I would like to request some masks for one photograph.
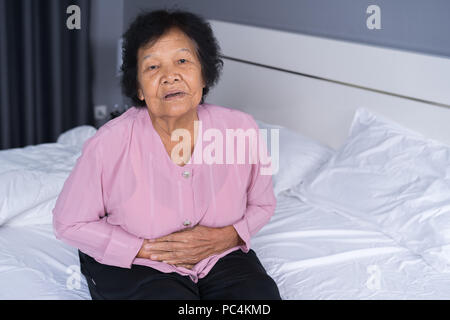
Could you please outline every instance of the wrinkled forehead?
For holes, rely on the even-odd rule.
[[[151,40],[139,48],[138,52],[138,56],[141,56],[141,59],[147,58],[153,56],[151,55],[158,51],[161,50],[169,49],[173,51],[182,51],[189,52],[197,56],[197,45],[194,40],[188,37],[183,31],[176,27],[172,27],[159,37]]]

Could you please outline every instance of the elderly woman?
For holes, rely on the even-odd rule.
[[[83,146],[82,153],[66,182],[53,210],[53,224],[56,237],[78,249],[82,274],[86,277],[92,299],[281,299],[276,283],[266,272],[255,253],[250,247],[250,238],[270,220],[276,205],[271,175],[261,173],[262,159],[250,163],[250,142],[244,147],[246,162],[221,160],[239,158],[238,142],[234,147],[224,146],[221,140],[231,128],[238,132],[258,131],[258,127],[252,116],[240,111],[204,103],[204,97],[218,80],[222,62],[219,56],[219,47],[208,23],[190,12],[161,10],[140,14],[124,34],[122,76],[123,92],[136,104],[120,116],[103,125]],[[205,147],[203,139],[215,141]]]

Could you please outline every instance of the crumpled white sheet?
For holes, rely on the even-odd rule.
[[[302,183],[292,188],[301,197],[308,201],[371,224],[394,239],[399,244],[420,255],[439,272],[450,273],[450,146],[424,137],[389,120],[374,114],[363,108],[356,111],[350,130],[350,134],[344,143],[321,169]]]
[[[57,143],[48,143],[4,150],[0,150],[0,226],[4,224],[26,226],[24,225],[47,224],[52,222],[52,210],[65,181],[69,175],[81,153],[81,148],[85,140],[96,133],[96,128],[89,126],[79,126],[60,134]]]
[[[264,226],[252,241],[252,246],[269,274],[274,278],[278,285],[283,299],[431,299],[450,299],[450,275],[437,272],[418,255],[414,254],[404,247],[397,245],[395,241],[368,224],[342,216],[336,213],[302,201],[291,190],[287,190],[278,197],[276,213],[268,224]]]
[[[282,299],[450,299],[450,275],[440,274],[436,272],[418,256],[395,244],[393,240],[370,227],[331,212],[301,201],[288,191],[279,195],[276,211],[270,222],[252,239],[252,246],[267,271],[277,283]],[[0,226],[0,299],[91,299],[84,276],[79,273],[79,263],[77,249],[66,245],[54,237],[51,225],[19,226],[7,226]]]
[[[278,194],[276,212],[269,223],[252,239],[252,246],[267,271],[277,281],[282,299],[450,299],[450,274],[437,273],[423,260],[372,227],[334,212],[300,200],[291,189]],[[51,210],[62,185],[80,154],[82,143],[95,132],[90,128],[78,129],[61,136],[57,143],[0,151],[0,175],[4,190],[0,194],[9,194],[0,199],[0,299],[90,299],[86,281],[79,271],[78,250],[56,239],[53,233]],[[13,179],[5,180],[9,173]]]
[[[77,249],[71,247],[56,239],[53,233],[52,224],[21,226],[0,226],[0,300],[13,300],[17,299],[32,300],[82,300],[91,299],[85,278],[79,271],[79,263]]]

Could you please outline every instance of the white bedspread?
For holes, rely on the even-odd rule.
[[[272,219],[252,240],[253,247],[268,272],[278,284],[283,299],[450,299],[450,275],[438,274],[419,257],[410,253],[407,249],[397,246],[390,238],[376,231],[333,213],[315,207],[289,195],[289,191],[281,194],[278,198],[278,206]],[[30,226],[0,226],[0,299],[90,299],[86,281],[79,271],[79,264],[77,250],[64,244],[54,237],[51,224]]]
[[[79,271],[79,264],[77,250],[61,242],[54,237],[51,224],[30,226],[0,226],[0,300],[15,299],[40,299],[44,300],[51,299],[68,299],[72,300],[91,299],[86,281]]]
[[[270,223],[263,227],[253,241],[253,247],[268,272],[278,284],[283,299],[450,299],[450,275],[438,273],[418,256],[399,246],[390,238],[368,226],[303,202],[293,196],[288,191],[279,195],[277,210]]]
[[[331,211],[305,202],[297,198],[294,191],[288,190],[278,195],[276,212],[269,223],[252,239],[252,246],[268,272],[278,284],[283,299],[450,299],[450,274],[438,273],[419,256],[396,244],[392,239],[370,226]],[[61,187],[76,161],[84,141],[95,133],[95,128],[83,126],[68,131],[60,136],[57,143],[32,146],[25,148],[0,151],[0,191],[3,196],[0,200],[0,299],[90,299],[86,280],[80,272],[77,250],[56,239],[53,233],[51,210]]]

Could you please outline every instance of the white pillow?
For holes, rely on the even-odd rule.
[[[279,129],[279,155],[278,172],[272,176],[275,196],[301,182],[309,174],[314,174],[332,155],[334,150],[314,140],[281,126],[266,123],[259,120],[255,120],[260,129],[267,129],[267,148],[270,155],[272,155],[271,150],[271,138],[270,129]]]
[[[66,131],[64,133],[60,134],[56,142],[67,145],[75,146],[81,149],[85,141],[96,133],[97,129],[94,127],[87,125],[81,125]]]
[[[46,224],[52,223],[52,209],[67,177],[68,177],[81,153],[81,148],[84,142],[97,131],[92,126],[79,126],[61,134],[58,139],[58,143],[46,143],[19,148],[0,150],[0,225],[23,225]]]
[[[306,200],[325,206],[347,216],[368,222],[420,256],[437,270],[443,272],[450,272],[450,147],[441,143],[426,138],[387,119],[375,115],[362,108],[357,110],[351,126],[350,133],[343,146],[334,154],[317,175],[292,189],[298,195]]]

